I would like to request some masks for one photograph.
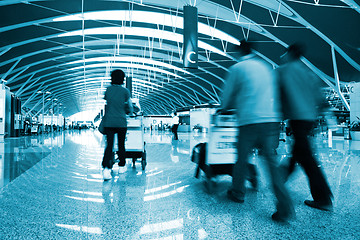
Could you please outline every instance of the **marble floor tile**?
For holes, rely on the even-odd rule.
[[[264,162],[260,157],[255,156],[253,160],[258,167],[260,184],[258,191],[253,191],[249,188],[243,205],[227,200],[226,193],[231,184],[231,177],[226,175],[215,177],[213,191],[210,195],[206,190],[204,173],[199,180],[194,177],[196,165],[190,160],[192,149],[197,143],[209,141],[206,134],[179,133],[179,140],[175,142],[169,132],[146,132],[144,138],[146,142],[147,162],[146,170],[142,171],[140,161],[133,166],[130,158],[122,172],[118,173],[118,167],[114,167],[111,180],[104,183],[101,173],[101,164],[105,143],[103,136],[95,130],[84,131],[67,131],[55,135],[24,137],[9,139],[0,144],[0,223],[0,239],[247,239],[359,239],[360,221],[360,146],[358,142],[336,138],[332,139],[330,148],[328,138],[319,135],[313,139],[316,155],[326,175],[334,195],[334,212],[325,212],[307,207],[302,202],[306,199],[311,199],[307,179],[302,169],[297,168],[287,184],[295,206],[296,218],[285,224],[274,223],[271,219],[271,215],[275,210],[275,204]],[[291,138],[285,142],[281,142],[278,151],[279,160],[285,161],[289,156]]]

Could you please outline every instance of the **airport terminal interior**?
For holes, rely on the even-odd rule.
[[[0,7],[0,239],[248,239],[360,239],[360,2],[356,0],[106,0],[2,0]],[[254,149],[249,159],[257,171],[258,183],[246,182],[247,191],[243,203],[231,201],[227,194],[232,185],[231,171],[216,175],[213,170],[220,164],[232,167],[236,160],[236,147],[237,119],[235,114],[222,115],[217,111],[221,108],[223,88],[231,66],[239,61],[237,51],[242,39],[254,45],[253,53],[275,71],[282,64],[281,58],[292,43],[300,43],[307,48],[300,60],[321,83],[322,94],[330,107],[326,117],[320,117],[310,139],[313,152],[319,166],[325,175],[333,195],[332,209],[325,211],[307,206],[304,201],[312,198],[307,175],[300,165],[296,165],[286,184],[295,209],[295,217],[283,222],[273,221],[272,214],[277,210],[266,161],[258,149]],[[129,91],[134,109],[127,117],[127,132],[125,146],[127,155],[125,167],[114,164],[109,180],[105,178],[102,165],[107,136],[99,132],[99,124],[106,113],[104,95],[111,82],[110,72],[119,68],[126,74],[124,86]],[[281,166],[289,161],[294,140],[286,120],[279,124],[281,134],[275,156]],[[178,116],[178,140],[173,133],[174,113]],[[114,158],[116,163],[118,146],[114,141]]]

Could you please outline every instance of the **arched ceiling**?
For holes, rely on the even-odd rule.
[[[174,109],[194,105],[219,102],[223,80],[229,67],[236,62],[232,52],[234,45],[244,38],[256,43],[256,53],[275,67],[279,64],[279,58],[290,43],[303,42],[308,50],[303,61],[332,88],[340,87],[352,81],[360,81],[360,12],[359,1],[347,0],[197,0],[124,0],[66,0],[34,1],[4,0],[0,2],[0,76],[4,84],[8,86],[15,95],[21,98],[24,111],[33,116],[42,111],[42,98],[53,98],[66,116],[85,110],[98,110],[104,103],[102,99],[106,87],[109,83],[109,73],[116,68],[122,68],[127,75],[133,77],[133,97],[138,98],[145,114],[161,114],[168,113]],[[198,7],[199,51],[199,69],[184,69],[182,65],[183,5],[192,5]],[[45,101],[45,109],[49,109],[51,101]]]

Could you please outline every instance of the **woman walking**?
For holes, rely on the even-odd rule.
[[[103,171],[103,177],[105,181],[112,178],[111,174],[111,170],[113,165],[113,160],[114,156],[113,154],[114,136],[116,132],[118,141],[118,148],[119,166],[124,166],[126,162],[125,159],[125,140],[127,128],[126,114],[132,112],[132,104],[130,98],[130,94],[129,90],[120,85],[124,83],[125,73],[121,70],[114,70],[111,74],[111,85],[106,90],[104,98],[106,101],[104,120],[104,124],[106,139],[106,146],[102,163]]]

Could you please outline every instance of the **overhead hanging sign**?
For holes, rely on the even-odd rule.
[[[185,68],[198,68],[198,19],[197,8],[192,6],[184,6],[184,14],[183,21],[184,19],[183,40],[183,64]]]

